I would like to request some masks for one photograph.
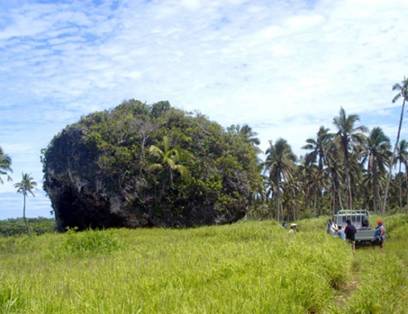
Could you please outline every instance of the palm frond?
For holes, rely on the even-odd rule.
[[[154,156],[158,158],[161,158],[163,155],[163,151],[158,147],[154,145],[151,145],[148,150],[149,153]]]
[[[393,103],[397,102],[401,96],[401,93],[397,94],[396,94],[392,100]]]
[[[148,166],[148,169],[152,171],[162,170],[163,168],[162,164],[156,163],[154,164],[152,164]]]
[[[402,86],[398,83],[397,83],[393,85],[392,89],[393,91],[397,90],[401,90],[402,88]]]

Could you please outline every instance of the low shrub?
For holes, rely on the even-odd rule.
[[[81,232],[77,232],[73,229],[71,229],[65,234],[64,241],[62,247],[63,251],[67,254],[74,255],[80,255],[103,254],[110,253],[119,249],[124,245],[115,237],[112,231],[100,231],[90,230]]]

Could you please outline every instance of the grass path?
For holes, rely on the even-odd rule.
[[[352,264],[351,276],[349,280],[341,284],[337,291],[335,295],[334,303],[336,308],[338,309],[342,309],[346,307],[348,302],[355,292],[359,285],[359,273],[357,268],[356,270],[354,264]]]
[[[337,299],[339,312],[344,311],[352,313],[370,313],[374,314],[387,313],[399,313],[404,314],[408,313],[408,240],[408,221],[407,216],[398,215],[386,218],[385,223],[389,226],[388,231],[389,239],[385,242],[385,246],[382,250],[378,247],[365,247],[357,249],[352,262],[351,278],[346,285],[345,289],[341,291]]]
[[[383,313],[404,314],[408,314],[408,215],[400,215],[389,216],[385,218],[385,224],[388,236],[383,251],[378,247],[366,247],[358,248],[353,257],[349,247],[348,255],[352,257],[347,280],[340,285],[335,293],[332,306],[321,312],[334,313],[344,313],[379,314]],[[315,229],[317,220],[308,220],[304,222],[300,222],[300,229],[311,232]],[[372,217],[372,226],[374,223],[375,217]],[[338,264],[340,265],[342,261],[339,257]]]

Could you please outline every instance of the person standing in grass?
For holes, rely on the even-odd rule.
[[[351,244],[353,252],[355,251],[355,235],[357,231],[354,225],[352,224],[350,219],[349,219],[345,222],[347,223],[346,227],[344,231],[346,236],[346,240]]]
[[[297,230],[297,224],[293,223],[290,225],[290,228],[289,233],[292,234],[296,234]]]
[[[339,228],[338,229],[337,234],[340,239],[345,240],[346,240],[346,236],[344,231],[341,225],[337,227]]]
[[[333,222],[330,218],[327,223],[327,227],[326,230],[327,234],[330,234],[333,223]]]
[[[385,238],[385,228],[383,222],[381,218],[378,218],[376,221],[377,225],[375,229],[374,236],[374,242],[379,244],[381,249],[383,248],[383,246]]]

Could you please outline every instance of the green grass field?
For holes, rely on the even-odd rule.
[[[0,238],[0,313],[342,313],[408,313],[408,215],[396,215],[386,218],[385,223],[390,235],[384,250],[369,248],[359,249],[353,257],[350,247],[340,240],[327,236],[324,231],[324,218],[300,221],[300,233],[292,235],[272,221],[258,222],[252,221],[242,222],[231,225],[179,230],[152,229],[92,231],[88,232]]]

